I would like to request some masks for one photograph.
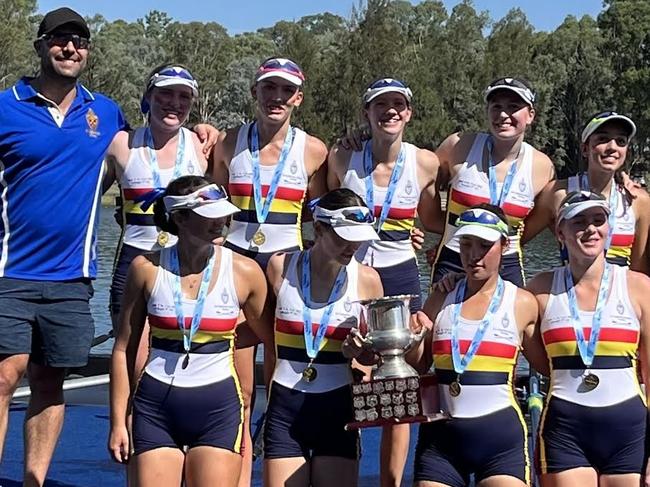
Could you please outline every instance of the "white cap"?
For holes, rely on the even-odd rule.
[[[611,111],[598,114],[592,117],[583,130],[581,137],[581,141],[584,143],[599,127],[608,122],[618,120],[622,122],[628,126],[629,130],[628,140],[634,137],[636,133],[636,126],[630,118],[612,111]]]
[[[534,104],[536,98],[534,92],[523,82],[515,78],[501,78],[491,83],[486,89],[484,93],[484,100],[487,102],[491,94],[499,90],[507,90],[516,94],[527,104],[532,107]]]
[[[168,195],[163,198],[166,210],[170,213],[174,211],[190,209],[201,216],[212,219],[221,218],[231,215],[240,211],[237,207],[228,201],[227,194],[224,189],[215,184],[211,184],[198,189],[189,195]]]
[[[198,84],[190,72],[186,68],[179,66],[167,66],[152,75],[147,85],[147,91],[153,87],[186,86],[190,88],[194,97],[198,97]]]
[[[255,83],[273,77],[278,77],[290,82],[296,86],[301,86],[305,79],[304,73],[297,63],[289,59],[283,58],[272,58],[265,61],[258,69],[255,78]]]

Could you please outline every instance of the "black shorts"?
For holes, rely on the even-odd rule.
[[[475,418],[455,418],[450,420],[420,425],[415,457],[414,481],[423,481],[438,482],[454,487],[465,487],[469,482],[470,474],[475,474],[476,482],[497,475],[506,475],[520,479],[528,485],[530,481],[530,469],[527,445],[527,431],[522,414],[513,407],[509,407],[490,414]]]
[[[127,244],[122,244],[116,257],[113,270],[113,275],[110,289],[109,304],[109,310],[112,315],[118,315],[121,309],[122,298],[126,283],[128,269],[132,261],[138,256],[150,252],[150,251],[131,246]]]
[[[537,455],[538,466],[541,473],[555,473],[579,467],[592,467],[600,474],[615,474],[642,473],[646,456],[646,444],[647,410],[641,398],[637,396],[617,404],[604,407],[591,407],[581,405],[552,396],[544,411],[539,432],[539,443]]]
[[[392,266],[375,268],[379,275],[381,280],[385,297],[389,296],[410,294],[416,296],[411,299],[409,306],[412,314],[422,309],[420,278],[416,257]]]
[[[265,273],[270,259],[274,254],[280,252],[284,252],[289,253],[299,251],[300,249],[299,247],[295,247],[266,253],[261,252],[257,252],[241,248],[231,243],[226,241],[223,246],[230,249],[234,252],[254,260],[258,263]]]
[[[37,281],[5,278],[0,280],[0,355],[30,354],[30,361],[41,365],[53,367],[78,367],[86,365],[94,333],[94,325],[88,300],[94,295],[90,279],[82,279],[71,281]]]
[[[432,284],[437,282],[449,272],[464,273],[459,253],[452,250],[445,246],[440,252],[440,254],[433,268],[431,282]],[[519,287],[525,286],[525,278],[519,255],[515,253],[502,256],[500,275],[503,279],[511,282]]]
[[[237,384],[232,377],[215,383],[196,387],[177,387],[161,382],[145,373],[139,383],[133,402],[133,439],[135,454],[140,454],[161,447],[177,448],[203,446],[209,446],[228,450],[240,454],[242,446],[243,406]]]
[[[331,456],[347,458],[355,460],[359,458],[359,436],[357,431],[345,431],[344,427],[346,423],[353,421],[353,412],[351,390],[349,386],[321,393],[306,393],[290,389],[273,381],[268,402],[264,431],[264,452],[267,459],[279,458],[302,457],[307,459],[317,456]]]

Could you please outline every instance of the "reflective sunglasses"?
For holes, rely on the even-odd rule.
[[[284,58],[272,58],[263,62],[261,66],[258,69],[258,75],[270,71],[282,70],[293,74],[299,78],[304,81],[304,75],[301,68],[294,62],[288,59]]]
[[[197,193],[196,197],[201,199],[205,201],[214,201],[222,199],[226,199],[228,197],[224,189],[216,186],[217,185],[211,185],[201,190]]]
[[[472,225],[478,225],[492,228],[498,231],[503,235],[507,237],[508,235],[509,228],[508,224],[495,214],[487,210],[479,208],[472,208],[462,212],[457,221],[457,226]]]
[[[342,209],[341,213],[346,220],[358,223],[374,223],[374,218],[370,211],[359,208],[360,209],[350,210]]]
[[[373,81],[369,86],[367,90],[373,90],[387,87],[391,87],[402,88],[410,91],[407,85],[403,82],[399,80],[391,78],[384,78]]]
[[[85,37],[80,36],[76,34],[49,34],[40,37],[45,41],[49,48],[56,46],[62,48],[67,46],[71,41],[76,50],[83,49],[88,49],[90,46],[90,39]]]
[[[605,197],[598,193],[582,190],[580,191],[574,191],[567,194],[560,204],[560,208],[579,203],[587,201],[599,201],[606,202]]]

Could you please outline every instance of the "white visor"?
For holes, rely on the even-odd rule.
[[[350,242],[362,242],[366,241],[379,240],[379,237],[373,226],[374,220],[368,208],[364,206],[354,206],[333,210],[329,210],[316,205],[313,212],[313,219],[327,224],[331,226],[336,234],[343,239]]]
[[[581,213],[591,208],[601,208],[609,217],[610,209],[607,201],[603,200],[587,200],[576,203],[565,205],[561,207],[558,213],[557,224],[559,225],[562,220],[569,220],[575,217]]]
[[[180,210],[191,210],[203,217],[208,218],[222,218],[231,215],[240,211],[237,207],[228,201],[227,194],[224,189],[215,184],[211,184],[198,189],[189,195],[175,196],[164,196],[163,200],[168,213]]]
[[[474,236],[490,242],[496,242],[505,236],[499,231],[495,229],[480,225],[464,225],[459,227],[454,234],[453,239],[458,240],[463,236]]]

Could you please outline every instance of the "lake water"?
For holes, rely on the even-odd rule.
[[[120,228],[114,220],[113,215],[115,208],[111,206],[103,206],[100,216],[100,224],[98,236],[99,270],[97,279],[94,283],[95,293],[91,305],[96,328],[95,335],[100,335],[108,332],[111,327],[110,316],[108,311],[109,293],[114,256],[120,233]],[[524,265],[527,278],[540,271],[549,269],[560,264],[557,247],[551,232],[545,231],[527,245],[524,257]],[[430,269],[423,252],[418,253],[422,289],[425,293],[429,284]],[[94,353],[110,353],[112,346],[112,339],[92,349]],[[429,235],[425,241],[424,250],[428,249],[434,246],[440,238],[436,235]]]

